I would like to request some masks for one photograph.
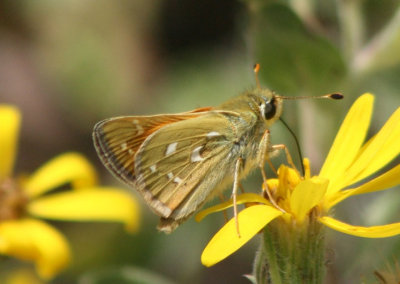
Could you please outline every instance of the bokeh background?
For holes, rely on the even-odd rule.
[[[23,118],[16,172],[31,172],[50,158],[70,150],[83,152],[97,167],[104,185],[122,185],[111,176],[99,162],[92,144],[91,131],[95,122],[108,117],[132,114],[138,115],[186,111],[201,106],[216,105],[255,86],[253,63],[261,63],[260,84],[286,96],[315,95],[340,91],[346,98],[341,101],[316,100],[286,101],[283,117],[297,135],[304,155],[310,158],[315,174],[320,167],[344,115],[354,100],[364,92],[373,92],[376,98],[370,136],[376,132],[400,104],[400,3],[396,0],[294,0],[290,1],[246,0],[241,1],[213,0],[94,1],[2,0],[0,4],[0,103],[14,104],[22,110]],[[250,283],[242,275],[251,273],[254,255],[257,249],[257,238],[237,253],[211,268],[204,268],[200,262],[200,254],[210,238],[224,223],[223,217],[217,214],[197,223],[191,219],[169,236],[156,232],[157,217],[142,203],[142,223],[140,233],[128,236],[118,224],[53,222],[70,240],[74,255],[73,264],[52,283],[141,283],[137,277],[149,278],[148,283]],[[328,283],[377,283],[374,271],[383,271],[399,262],[400,238],[378,239],[363,239],[328,231]],[[352,224],[374,225],[399,221],[400,192],[393,190],[349,200],[335,211],[337,217]],[[32,265],[2,257],[0,264],[0,283],[11,274],[30,271]],[[292,138],[280,122],[271,129],[273,143],[287,143],[295,159],[298,155]],[[256,191],[262,183],[259,174],[255,173],[244,184],[249,191]],[[286,160],[278,158],[273,161],[277,165]]]

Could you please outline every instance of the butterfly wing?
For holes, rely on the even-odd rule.
[[[234,163],[231,161],[237,159],[240,147],[234,143],[237,134],[226,115],[220,112],[210,112],[206,115],[170,124],[161,128],[146,139],[137,152],[135,159],[136,187],[143,195],[147,202],[157,214],[168,220],[161,225],[161,229],[170,230],[169,226],[175,226],[184,221],[205,202],[212,193],[221,189],[232,180]]]
[[[202,115],[211,109],[210,107],[204,107],[188,112],[176,114],[172,114],[148,116],[124,116],[108,119],[101,121],[95,125],[93,133],[93,139],[95,147],[101,160],[114,176],[131,186],[134,186],[136,177],[134,166],[134,157],[137,151],[147,137],[161,128],[172,123],[197,117]]]
[[[116,177],[139,191],[149,205],[161,218],[159,229],[168,232],[172,231],[175,227],[188,218],[201,206],[206,202],[208,198],[231,182],[234,171],[232,162],[238,158],[239,147],[235,142],[238,135],[237,130],[228,117],[239,116],[236,112],[214,111],[209,108],[202,108],[186,113],[171,115],[161,115],[145,117],[120,117],[102,121],[95,126],[93,137],[96,148],[103,163]]]

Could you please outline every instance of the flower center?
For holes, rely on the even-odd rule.
[[[286,211],[290,211],[290,206],[288,203],[290,197],[292,193],[296,187],[304,178],[299,175],[297,171],[285,165],[281,165],[278,171],[278,177],[274,178],[268,179],[266,185],[264,189],[264,198],[269,199],[265,191],[265,188],[269,189],[273,197],[278,204]]]
[[[304,160],[305,175],[303,177],[294,169],[284,165],[281,165],[279,169],[277,178],[267,180],[266,185],[263,184],[264,196],[267,200],[269,195],[273,197],[276,204],[288,214],[281,215],[283,219],[289,222],[296,221],[294,224],[301,224],[308,218],[315,219],[322,214],[323,207],[321,206],[321,202],[323,201],[329,181],[327,179],[316,176],[311,177],[309,163],[307,159]],[[269,193],[264,191],[268,189]]]
[[[5,220],[16,219],[20,218],[25,212],[25,208],[28,201],[28,197],[24,194],[22,190],[19,186],[16,181],[10,178],[5,179],[0,181],[0,222]]]

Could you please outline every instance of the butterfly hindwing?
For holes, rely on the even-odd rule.
[[[165,218],[172,217],[179,219],[187,218],[201,205],[231,169],[229,159],[232,154],[234,132],[227,117],[217,112],[209,112],[207,115],[166,125],[150,135],[139,148],[135,158],[135,172],[137,177],[136,186],[156,213]]]

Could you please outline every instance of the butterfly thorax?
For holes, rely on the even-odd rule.
[[[246,92],[230,100],[216,108],[215,111],[226,117],[232,132],[231,139],[232,144],[230,150],[229,159],[235,160],[239,158],[242,160],[242,169],[240,173],[241,178],[247,175],[250,171],[256,167],[257,159],[260,148],[260,143],[264,134],[272,123],[278,119],[282,111],[282,104],[280,99],[276,97],[273,92],[267,89],[261,89],[257,88]],[[222,186],[231,182],[231,175],[234,171],[233,162],[227,174]]]
[[[271,124],[275,122],[280,116],[282,112],[282,103],[281,99],[277,98],[271,90],[258,88],[248,91],[230,100],[214,109],[222,112],[231,123],[231,126],[235,133],[236,139],[236,143],[244,150],[251,152],[256,152],[262,137]]]

